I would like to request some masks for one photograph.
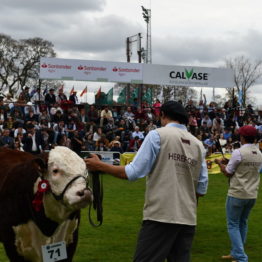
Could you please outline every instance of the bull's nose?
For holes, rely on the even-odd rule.
[[[76,193],[78,197],[79,196],[82,200],[87,201],[92,201],[92,192],[88,189],[82,189],[84,190],[80,190]]]
[[[75,194],[77,194],[77,196],[83,197],[85,194],[85,190],[87,189],[82,189],[84,190],[79,191]]]

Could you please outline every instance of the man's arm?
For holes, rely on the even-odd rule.
[[[200,197],[205,195],[207,191],[208,183],[208,172],[206,163],[205,158],[205,154],[206,154],[205,150],[203,150],[202,157],[202,161],[200,175],[198,181],[198,183],[196,193],[197,197]]]
[[[233,176],[233,172],[232,174],[227,172],[226,167],[226,165],[224,161],[226,160],[222,159],[215,159],[215,163],[218,164],[219,167],[221,172],[226,176],[229,177]]]
[[[91,154],[91,158],[85,158],[84,160],[88,168],[88,170],[93,171],[98,171],[102,173],[107,173],[112,175],[118,178],[123,179],[128,179],[128,178],[125,172],[125,166],[116,166],[102,162],[97,155]]]
[[[229,177],[233,176],[237,167],[241,161],[242,159],[240,152],[237,148],[236,150],[234,150],[231,156],[231,158],[228,162],[228,159],[222,158],[224,159],[215,159],[215,164],[216,162],[219,166],[221,171],[225,176]]]
[[[125,166],[116,166],[105,163],[99,160],[98,156],[93,156],[93,154],[91,158],[84,159],[88,169],[91,171],[101,171],[99,172],[110,174],[118,178],[125,179],[129,179],[127,180],[133,181],[137,179],[145,177],[150,171],[160,150],[160,138],[158,132],[152,129],[146,137],[143,143],[137,153],[135,157],[131,163]]]

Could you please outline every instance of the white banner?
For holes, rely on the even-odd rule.
[[[85,60],[60,59],[56,58],[41,58],[40,63],[40,78],[43,79],[69,80],[82,81],[112,82],[129,83],[142,83],[142,64],[134,63],[127,63],[113,62]]]
[[[178,86],[197,87],[234,87],[233,71],[229,69],[223,68],[211,68],[201,67],[179,66],[153,65],[147,64],[143,69],[143,84],[170,85]]]
[[[112,62],[104,61],[80,60],[51,58],[41,58],[40,65],[40,78],[44,79],[67,80],[84,81],[111,82],[144,84],[163,85],[202,87],[234,87],[234,82],[233,72],[231,69],[221,68],[194,67],[190,66],[174,66],[130,63]]]

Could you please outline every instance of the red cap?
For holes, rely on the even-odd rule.
[[[257,131],[255,127],[248,125],[244,126],[242,126],[238,131],[239,134],[243,136],[255,136],[253,137],[257,136]]]

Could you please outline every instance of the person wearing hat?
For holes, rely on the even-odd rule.
[[[31,98],[32,103],[33,102],[35,110],[35,113],[38,115],[40,115],[41,111],[41,107],[44,103],[45,97],[42,93],[41,90],[41,88],[37,88],[36,91]]]
[[[147,176],[144,210],[143,211],[143,221],[134,257],[134,261],[138,262],[145,261],[169,261],[190,262],[190,253],[196,225],[196,213],[198,196],[202,196],[206,194],[208,181],[208,175],[205,158],[205,150],[201,142],[195,137],[187,131],[188,115],[182,104],[174,101],[169,101],[162,105],[160,111],[161,123],[163,127],[150,131],[145,138],[133,161],[129,164],[125,166],[114,166],[100,161],[96,155],[91,155],[91,158],[84,159],[89,170],[110,174],[118,178],[125,179],[132,181]]]
[[[231,241],[231,251],[229,255],[222,256],[223,259],[231,259],[232,261],[245,262],[249,261],[244,249],[247,235],[247,224],[249,215],[252,209],[255,204],[258,192],[260,177],[259,171],[262,165],[262,154],[258,148],[254,144],[257,137],[257,130],[252,126],[247,125],[242,127],[238,131],[240,136],[241,146],[240,148],[233,151],[231,158],[227,164],[226,163],[225,159],[216,159],[215,161],[219,166],[224,175],[230,178],[229,186],[226,203],[226,213],[228,234]]]
[[[77,91],[73,91],[73,92],[69,97],[69,101],[70,101],[74,104],[72,105],[80,104],[78,102]]]
[[[18,99],[19,103],[25,104],[31,100],[31,98],[29,92],[29,87],[25,86],[22,90],[22,91],[19,96]]]
[[[56,96],[54,91],[55,91],[52,87],[47,94],[46,94],[44,99],[45,103],[47,106],[50,111],[50,108],[56,104]]]

